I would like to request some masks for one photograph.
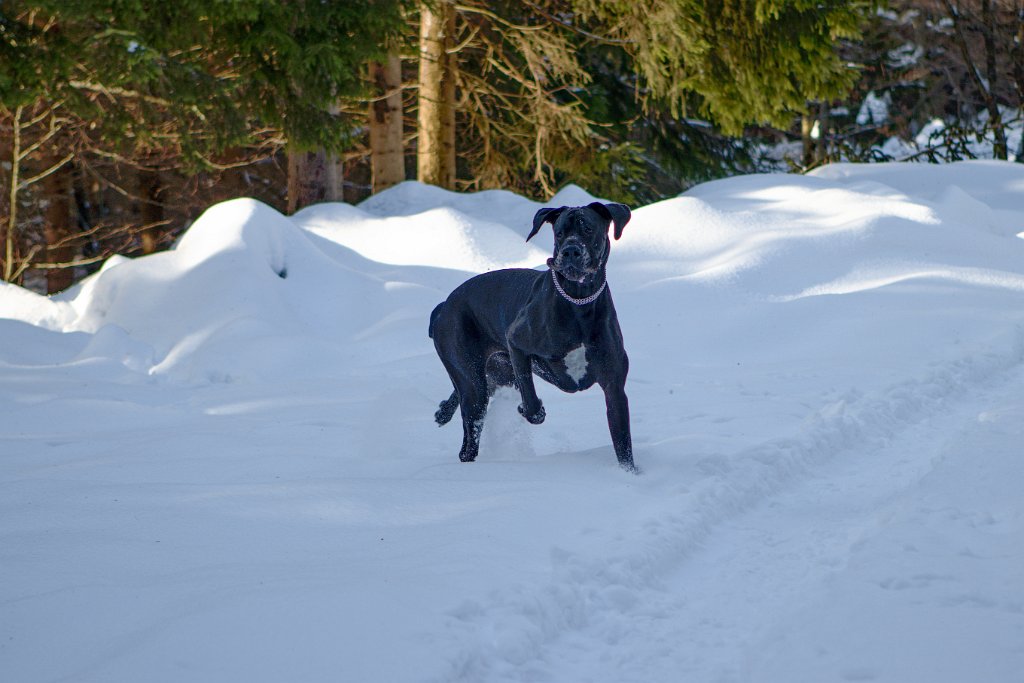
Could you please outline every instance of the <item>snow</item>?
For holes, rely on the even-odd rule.
[[[924,55],[924,48],[920,45],[911,42],[907,42],[898,48],[889,51],[886,56],[890,68],[899,69],[905,69],[917,65]]]
[[[880,97],[873,91],[870,91],[866,96],[858,112],[856,119],[857,124],[863,126],[868,124],[879,125],[885,125],[889,120],[889,113],[892,102],[890,93],[886,92]]]
[[[503,390],[492,401],[477,463],[458,463],[459,421],[438,430],[432,415],[451,387],[425,332],[431,308],[470,274],[493,268],[542,265],[552,246],[549,229],[524,243],[537,203],[504,191],[462,195],[407,182],[356,206],[324,203],[287,218],[251,199],[211,206],[170,252],[135,259],[117,258],[68,293],[50,298],[0,284],[0,672],[10,681],[890,681],[902,683],[1018,680],[1024,665],[1024,206],[1024,164],[973,161],[946,165],[831,165],[809,174],[745,176],[703,184],[676,198],[635,209],[607,270],[632,364],[628,383],[638,477],[617,468],[599,389],[568,396],[538,381],[548,419],[532,427],[517,414],[517,395]],[[571,185],[547,205],[586,204],[596,198]]]
[[[876,147],[877,151],[897,161],[919,159],[924,151],[931,149],[941,156],[950,151],[945,138],[947,123],[939,117],[924,124],[916,135],[909,140],[898,137],[890,137]],[[973,134],[962,136],[963,149],[957,151],[958,155],[979,159],[994,159],[995,137],[991,130],[986,130],[990,117],[987,110],[982,110],[968,129],[985,132],[979,137]],[[1017,110],[1000,106],[1001,118],[1006,139],[1007,157],[1010,161],[1017,161],[1017,153],[1021,148],[1021,140],[1024,133],[1024,119]],[[870,92],[861,107],[857,117],[857,124],[884,123],[888,119],[891,96],[887,92],[882,99]]]

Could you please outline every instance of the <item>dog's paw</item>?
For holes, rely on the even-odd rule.
[[[523,404],[518,405],[518,412],[531,424],[538,425],[544,422],[546,416],[546,412],[542,404],[538,403],[538,407],[536,411],[532,413],[527,412]]]
[[[620,461],[619,465],[622,469],[631,474],[640,476],[643,472],[633,461],[622,462]]]

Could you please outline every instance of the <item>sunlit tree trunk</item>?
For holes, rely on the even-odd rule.
[[[401,61],[398,55],[390,55],[385,63],[371,63],[371,78],[375,84],[376,98],[371,105],[369,115],[369,127],[371,154],[372,190],[375,193],[404,181],[405,176],[403,136],[403,119],[401,85]]]
[[[290,214],[312,204],[327,201],[342,201],[343,173],[339,158],[335,155],[329,154],[322,149],[312,152],[289,149],[287,156],[288,164],[287,210]]]
[[[22,154],[22,118],[23,107],[18,106],[11,116],[10,162],[9,172],[5,174],[6,188],[7,214],[3,232],[4,254],[3,281],[12,282],[16,281],[16,262],[19,256],[19,243],[17,231],[18,188],[20,183],[20,170]],[[0,166],[2,172],[4,166]]]
[[[801,116],[802,165],[805,169],[811,167],[814,161],[814,147],[812,135],[814,121],[813,104],[808,103],[808,109]]]
[[[453,190],[455,182],[455,58],[451,53],[455,24],[455,7],[449,0],[442,0],[430,6],[421,3],[417,160],[418,180]]]

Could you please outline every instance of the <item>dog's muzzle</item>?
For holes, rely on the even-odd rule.
[[[597,267],[592,267],[592,260],[590,254],[583,244],[575,240],[570,240],[560,247],[555,258],[548,263],[549,267],[557,271],[566,279],[577,282],[583,282],[588,276],[592,275],[597,271]]]

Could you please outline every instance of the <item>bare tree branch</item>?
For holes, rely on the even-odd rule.
[[[61,168],[73,159],[75,155],[73,153],[67,155],[47,169],[34,176],[28,178],[22,181],[19,186],[19,189],[23,189],[41,180],[55,172]]]
[[[113,102],[115,100],[114,95],[142,100],[150,103],[164,107],[170,107],[174,104],[167,100],[126,89],[114,86],[106,86],[79,80],[72,80],[67,83],[75,88],[105,95]]]

